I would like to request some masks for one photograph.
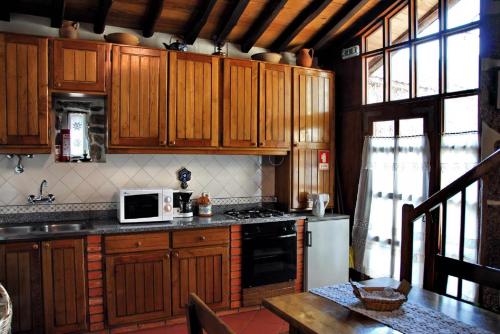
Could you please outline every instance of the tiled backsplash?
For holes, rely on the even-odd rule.
[[[29,194],[38,194],[39,185],[43,179],[47,179],[49,187],[44,190],[56,195],[56,203],[117,202],[117,190],[124,187],[142,187],[163,186],[176,189],[180,187],[176,175],[178,169],[185,167],[192,171],[192,179],[189,183],[189,189],[194,191],[194,199],[203,191],[208,192],[215,198],[266,196],[274,196],[274,167],[265,163],[265,158],[258,156],[189,155],[133,155],[118,154],[107,156],[107,163],[55,163],[53,155],[35,155],[33,159],[23,159],[25,170],[23,174],[15,174],[14,169],[17,159],[8,160],[5,155],[0,155],[0,205],[14,205],[27,204],[26,199]]]

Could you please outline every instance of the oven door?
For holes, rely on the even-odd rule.
[[[294,234],[276,235],[271,235],[246,238],[243,239],[242,260],[243,265],[242,280],[242,287],[246,288],[294,280],[296,276],[297,250],[297,238],[295,232]]]
[[[121,223],[134,223],[158,221],[162,221],[162,214],[163,206],[162,208],[163,198],[162,189],[150,189],[146,190],[124,190],[120,191],[120,201],[119,216]]]

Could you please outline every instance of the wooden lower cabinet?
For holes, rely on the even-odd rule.
[[[82,239],[69,239],[67,240],[58,240],[42,242],[42,264],[43,290],[45,322],[45,333],[69,333],[87,330],[87,300],[84,257],[84,243]]]
[[[214,309],[219,309],[229,306],[229,250],[228,246],[214,246],[212,247],[188,248],[178,249],[173,251],[172,262],[172,305],[173,315],[180,315],[184,313],[185,305],[187,304],[189,293],[195,292],[208,306]]]
[[[107,301],[108,323],[112,325],[166,318],[171,315],[170,265],[170,256],[168,251],[150,251],[141,253],[114,255],[106,256],[106,285]]]
[[[7,291],[11,299],[13,308],[12,329],[12,333],[43,333],[42,316],[43,312],[42,310],[41,269],[40,265],[41,261],[39,243],[26,242],[28,243],[13,243],[0,245],[0,281]]]

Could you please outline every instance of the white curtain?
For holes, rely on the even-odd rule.
[[[479,157],[479,136],[477,131],[454,133],[446,133],[441,136],[441,188],[443,188],[472,168],[478,163]],[[464,257],[464,260],[473,263],[478,263],[479,233],[479,225],[478,184],[474,183],[466,189]],[[461,201],[460,193],[447,201],[446,235],[445,246],[445,256],[458,259],[459,255],[460,233]],[[472,301],[476,301],[477,295],[477,285],[463,280],[462,285],[462,298]],[[458,280],[454,277],[449,277],[446,293],[457,296]]]
[[[402,205],[406,203],[417,205],[427,198],[429,181],[429,162],[430,156],[428,139],[424,136],[413,136],[409,137],[366,137],[364,142],[363,155],[353,229],[353,245],[355,265],[356,270],[372,277],[392,277],[399,280],[400,264],[401,217]],[[423,226],[417,223],[415,227],[414,246],[414,281],[420,281],[423,262]]]

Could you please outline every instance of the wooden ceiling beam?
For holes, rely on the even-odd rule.
[[[96,18],[94,22],[94,27],[93,29],[95,34],[102,34],[104,31],[106,23],[106,20],[110,9],[113,2],[113,0],[99,0],[99,4],[97,13]]]
[[[247,6],[250,0],[238,0],[232,11],[231,15],[215,38],[215,44],[218,45],[224,43],[243,13]]]
[[[53,5],[51,17],[51,27],[56,28],[60,28],[64,19],[65,9],[65,0],[53,0]]]
[[[186,31],[184,35],[184,42],[187,44],[193,44],[197,38],[201,30],[206,23],[211,12],[217,1],[218,0],[209,0],[204,2],[204,6],[198,12],[189,23]]]
[[[316,49],[320,49],[328,40],[345,22],[353,17],[359,10],[371,0],[350,0],[344,4],[331,18],[306,44],[307,47]]]
[[[242,40],[241,45],[241,50],[246,53],[252,48],[260,37],[280,12],[287,2],[288,0],[278,0],[276,1],[270,1],[264,9],[259,17],[255,21],[250,28]]]
[[[143,37],[151,37],[154,33],[157,22],[161,15],[164,3],[164,0],[149,0],[148,10],[144,19],[143,28]]]
[[[325,44],[323,48],[330,46],[335,46],[335,49],[339,49],[347,42],[351,39],[360,35],[369,28],[376,20],[395,8],[399,3],[396,1],[381,1],[353,23],[351,26]]]
[[[331,0],[315,0],[308,5],[292,22],[281,34],[272,45],[270,49],[281,52],[285,51],[288,46],[293,39],[314,19],[331,3]]]

